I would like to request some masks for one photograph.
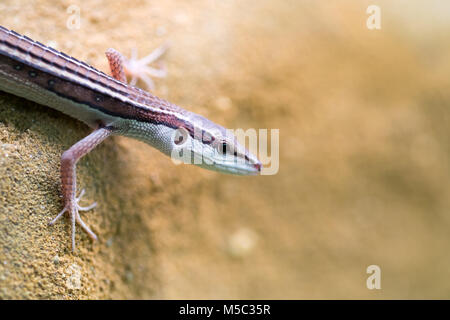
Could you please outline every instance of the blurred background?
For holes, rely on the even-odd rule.
[[[0,240],[0,298],[222,298],[307,299],[450,298],[450,150],[449,146],[450,64],[450,4],[446,1],[368,1],[182,0],[158,1],[1,1],[0,16],[2,25],[85,61],[108,73],[108,65],[103,53],[111,46],[129,56],[134,47],[141,57],[163,43],[170,43],[170,50],[163,59],[168,71],[167,79],[156,80],[155,94],[230,128],[280,129],[280,163],[277,175],[254,177],[236,177],[210,172],[191,166],[175,166],[168,158],[138,142],[118,137],[102,145],[78,165],[79,182],[90,191],[88,199],[100,200],[101,206],[85,218],[102,239],[94,245],[78,231],[80,253],[70,254],[68,220],[49,230],[44,224],[59,211],[59,157],[62,151],[90,131],[84,125],[50,110],[2,93],[1,142],[7,144],[21,136],[16,131],[33,139],[29,150],[44,140],[45,150],[54,147],[53,134],[63,137],[45,164],[46,174],[35,178],[39,192],[31,193],[20,184],[30,180],[26,161],[16,170],[0,169],[0,177],[20,177],[1,181],[3,235]],[[14,199],[24,201],[24,194],[48,205],[29,217]],[[366,268],[374,264],[381,268],[381,289],[368,290]],[[366,9],[372,4],[380,7],[381,29],[368,29]],[[73,30],[66,28],[71,4],[80,8],[81,28]],[[67,279],[75,268],[81,275],[81,288],[67,289]],[[20,123],[31,117],[45,120],[22,131]],[[24,222],[11,224],[13,217]],[[50,125],[54,133],[45,133]]]

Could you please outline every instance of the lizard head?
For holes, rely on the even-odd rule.
[[[232,132],[197,114],[184,110],[182,112],[178,110],[176,117],[166,117],[157,123],[144,122],[132,120],[133,121],[125,121],[117,125],[119,134],[131,137],[146,142],[172,158],[176,162],[182,162],[188,164],[193,164],[211,170],[218,171],[224,173],[240,175],[258,175],[261,171],[262,165],[258,158],[238,142],[237,138]]]
[[[177,128],[172,135],[171,157],[182,161],[186,163],[194,164],[207,169],[218,171],[225,173],[241,175],[256,175],[260,173],[262,165],[256,156],[251,153],[242,145],[238,142],[236,137],[231,131],[224,128],[197,114],[191,114],[189,122],[183,126]]]

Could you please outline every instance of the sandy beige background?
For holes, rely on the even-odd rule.
[[[66,219],[51,228],[45,224],[61,210],[59,160],[62,152],[91,131],[86,126],[51,109],[5,93],[0,93],[0,298],[90,299],[129,298],[450,298],[450,173],[449,122],[450,22],[446,1],[376,1],[382,10],[382,30],[366,29],[366,10],[371,1],[283,1],[268,0],[188,1],[1,1],[0,24],[42,42],[109,72],[104,53],[110,46],[128,55],[135,46],[141,55],[168,41],[172,46],[164,59],[170,76],[156,82],[156,94],[231,128],[280,128],[280,171],[275,176],[241,177],[222,175],[191,166],[177,166],[157,151],[141,143],[121,137],[110,138],[78,164],[78,185],[87,190],[86,203],[96,200],[101,204],[84,218],[101,239],[93,244],[83,232],[77,232],[79,252],[70,253],[70,226]],[[378,264],[382,271],[382,290],[366,289],[366,266]],[[81,8],[81,29],[69,30],[66,26],[70,4]],[[75,276],[80,275],[80,288],[73,286]]]

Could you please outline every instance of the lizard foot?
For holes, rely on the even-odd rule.
[[[92,209],[96,207],[97,203],[95,202],[88,206],[84,207],[79,205],[79,202],[85,193],[85,192],[84,188],[80,193],[80,195],[76,198],[75,199],[75,206],[71,211],[70,215],[75,215],[75,220],[86,232],[93,240],[97,240],[97,237],[84,222],[81,218],[79,214],[79,211],[87,211]],[[62,211],[52,220],[47,224],[51,226],[55,224],[55,222],[59,220],[65,212],[69,210],[69,205],[66,205]]]
[[[154,83],[151,77],[160,78],[166,77],[167,73],[165,66],[163,65],[158,69],[148,66],[152,63],[156,61],[166,52],[168,48],[168,44],[164,44],[156,49],[146,56],[138,60],[137,53],[137,49],[132,49],[131,59],[124,59],[124,65],[125,73],[131,77],[130,85],[136,85],[138,80],[142,80],[146,85],[149,90],[154,91]]]

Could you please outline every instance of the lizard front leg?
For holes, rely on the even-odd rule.
[[[52,225],[66,212],[68,212],[71,219],[72,229],[72,251],[75,251],[75,226],[77,222],[87,233],[94,241],[98,238],[83,221],[79,215],[79,211],[83,211],[91,209],[96,206],[94,204],[88,207],[82,207],[78,205],[78,202],[84,193],[84,189],[78,198],[76,196],[76,164],[78,160],[88,153],[105,139],[113,133],[113,128],[104,127],[95,130],[89,135],[75,144],[63,153],[61,159],[61,171],[62,191],[64,203],[64,209],[48,224]]]

